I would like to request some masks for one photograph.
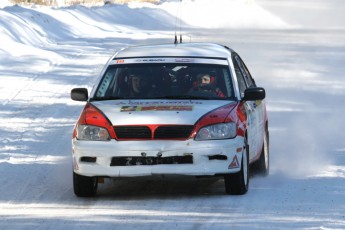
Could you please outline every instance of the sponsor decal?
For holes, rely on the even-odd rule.
[[[114,103],[116,104],[114,105],[121,105],[126,106],[124,105],[133,106],[162,106],[160,105],[167,106],[184,106],[196,104],[200,105],[204,103],[201,101],[157,101],[151,102],[153,101],[148,102],[142,101],[131,101],[127,102],[123,101],[119,101]]]
[[[185,58],[177,58],[176,57],[175,62],[186,63],[192,63],[193,61],[193,59]]]
[[[191,111],[193,110],[193,106],[122,106],[120,112],[140,111]]]
[[[262,104],[262,100],[257,100],[255,101],[256,105],[256,106],[260,106]]]
[[[143,59],[137,59],[133,60],[133,62],[140,63],[164,63],[168,61],[164,58],[145,58]]]
[[[237,155],[235,155],[232,161],[228,167],[228,169],[237,168],[239,168],[239,164],[238,160]]]
[[[159,57],[155,58],[151,57],[153,58],[135,58],[123,59],[113,60],[109,63],[112,65],[117,64],[122,64],[127,63],[125,64],[138,63],[198,63],[213,64],[228,65],[227,61],[225,60],[219,60],[203,58],[179,58]]]

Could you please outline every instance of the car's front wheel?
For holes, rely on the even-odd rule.
[[[267,176],[269,173],[269,133],[267,128],[266,127],[263,143],[263,145],[260,157],[257,162],[253,165],[254,167],[254,171],[258,174],[263,176]]]
[[[245,194],[248,190],[249,184],[249,148],[245,141],[245,146],[243,151],[241,165],[241,169],[238,173],[228,174],[224,175],[225,189],[227,194],[236,195],[241,195]]]
[[[76,196],[81,197],[90,197],[95,196],[97,191],[98,183],[97,177],[89,177],[80,175],[74,172],[73,173],[73,178],[74,192]]]

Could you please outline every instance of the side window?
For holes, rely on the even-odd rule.
[[[234,66],[236,75],[238,82],[238,84],[241,96],[242,97],[244,96],[244,92],[247,87],[246,84],[243,73],[242,72],[239,65],[238,64],[237,59],[236,61],[237,56],[235,57]]]
[[[248,88],[253,87],[255,87],[255,83],[250,74],[247,68],[239,56],[235,56],[235,59],[244,77],[247,84]]]
[[[244,70],[246,74],[246,79],[249,86],[250,87],[254,87],[256,86],[255,83],[254,79],[252,78],[250,73],[248,69],[242,60],[242,64],[244,68]]]
[[[244,74],[245,79],[247,83],[248,87],[254,87],[256,86],[255,83],[254,79],[252,78],[250,73],[248,69],[243,61],[239,56],[238,59],[239,64],[240,62],[241,69]]]

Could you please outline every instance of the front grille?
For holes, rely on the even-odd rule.
[[[120,139],[151,139],[151,131],[149,127],[145,126],[115,126],[114,129],[115,132],[117,137]]]
[[[189,155],[185,156],[181,156],[163,157],[114,157],[112,158],[110,166],[126,166],[145,165],[150,165],[171,164],[193,164],[193,156]]]
[[[161,126],[156,129],[154,134],[154,138],[157,139],[174,139],[181,138],[185,139],[189,137],[193,129],[193,126],[188,125],[184,125],[182,126]]]
[[[156,128],[153,135],[153,139],[187,139],[190,135],[194,127],[193,125],[164,125]],[[118,139],[152,139],[152,130],[147,126],[114,126],[114,130]]]

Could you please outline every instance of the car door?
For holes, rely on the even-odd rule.
[[[258,119],[258,112],[259,114],[257,103],[256,101],[243,101],[244,105],[247,115],[247,134],[249,149],[250,160],[254,159],[258,153],[259,144],[258,137],[258,126],[259,128]],[[242,99],[244,96],[244,90],[251,87],[255,87],[255,83],[248,75],[246,71],[245,66],[240,57],[236,53],[233,57],[234,66],[240,92]]]
[[[254,104],[256,111],[256,115],[257,135],[257,143],[258,141],[257,149],[257,153],[260,154],[261,150],[261,144],[263,143],[263,139],[265,131],[265,101],[263,100],[258,100],[254,102]],[[255,82],[250,73],[242,59],[241,61],[242,65],[245,72],[245,76],[246,82],[250,82],[247,84],[251,85],[248,87],[257,87]]]

